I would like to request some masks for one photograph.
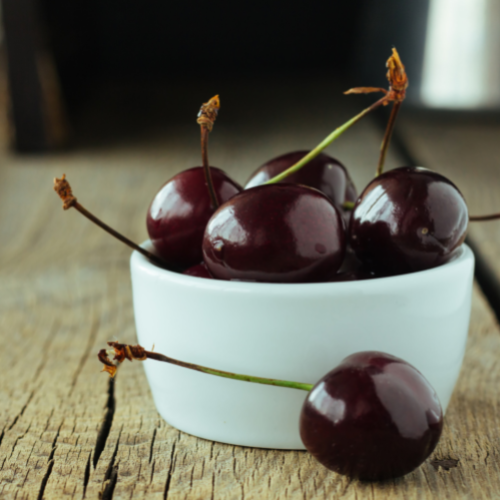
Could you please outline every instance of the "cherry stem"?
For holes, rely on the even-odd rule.
[[[236,380],[268,385],[291,388],[307,391],[309,391],[313,388],[313,384],[309,384],[296,382],[273,379],[240,374],[215,369],[192,363],[182,361],[151,351],[147,351],[139,345],[133,346],[116,342],[108,342],[109,347],[110,345],[114,350],[110,352],[103,349],[98,353],[99,360],[105,365],[102,371],[107,371],[113,377],[116,372],[117,367],[109,359],[108,354],[115,354],[114,359],[120,363],[125,359],[133,360],[134,359],[140,360],[151,359],[167,363],[216,376]]]
[[[208,159],[208,136],[212,129],[218,114],[220,107],[220,100],[218,95],[216,95],[207,102],[202,105],[197,117],[197,122],[201,128],[201,146],[202,162],[204,170],[205,178],[213,207],[215,209],[219,208],[219,203],[214,186]]]
[[[72,206],[87,218],[93,222],[107,232],[119,240],[127,245],[131,248],[139,252],[153,262],[161,267],[165,267],[166,263],[158,257],[127,238],[103,222],[86,209],[79,203],[76,200]]]
[[[470,216],[468,221],[473,222],[488,221],[500,219],[500,213],[495,213],[497,214],[492,214],[480,216]]]
[[[270,184],[277,183],[285,179],[285,178],[301,169],[306,164],[317,156],[335,140],[339,137],[352,126],[372,111],[389,102],[387,94],[357,115],[336,129],[319,144],[298,162],[281,173],[265,182],[264,184]]]
[[[54,189],[63,202],[63,209],[66,210],[73,207],[90,220],[110,234],[133,249],[139,252],[156,264],[162,267],[167,265],[160,258],[141,247],[118,232],[103,222],[86,209],[78,202],[76,197],[73,195],[71,186],[67,180],[65,174],[60,178],[54,178]]]
[[[387,153],[388,149],[391,139],[397,115],[403,101],[395,101],[393,105],[386,129],[383,140],[381,145],[380,154],[379,160],[376,172],[376,177],[382,174]]]
[[[208,128],[201,124],[201,143],[202,163],[204,170],[205,178],[213,207],[216,209],[219,207],[219,202],[215,190],[212,177],[208,159],[208,142],[209,132]]]
[[[346,210],[351,211],[354,209],[355,203],[356,202],[346,201],[345,201],[342,206],[343,209]]]

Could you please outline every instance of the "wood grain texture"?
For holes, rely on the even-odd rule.
[[[146,134],[133,141],[116,141],[105,147],[94,141],[72,153],[56,156],[19,158],[3,153],[0,159],[0,339],[0,499],[112,498],[117,499],[329,499],[333,498],[416,499],[498,498],[500,489],[499,429],[500,331],[489,308],[478,289],[474,294],[469,346],[460,380],[449,408],[444,435],[435,453],[421,468],[404,478],[380,484],[359,483],[326,471],[305,452],[263,450],[225,445],[192,437],[169,426],[157,415],[140,362],[124,365],[113,384],[101,373],[95,354],[109,339],[134,342],[135,336],[128,264],[129,250],[107,236],[74,211],[63,212],[51,187],[52,177],[66,173],[80,202],[137,242],[146,239],[144,219],[148,203],[162,182],[179,170],[198,164],[198,130],[194,124],[182,124]],[[289,110],[284,102],[293,95],[303,94],[308,87],[251,87],[266,113],[257,124],[253,109],[223,124],[224,109],[211,139],[213,163],[224,168],[241,183],[264,160],[291,149],[307,148],[358,109],[352,100],[325,99],[332,91],[328,82],[304,93],[313,97]],[[330,148],[348,165],[359,187],[369,180],[376,165],[381,132],[366,120]],[[248,96],[248,86],[240,85],[233,95]],[[182,97],[201,102],[192,90]],[[392,156],[388,166],[395,166],[398,159]]]

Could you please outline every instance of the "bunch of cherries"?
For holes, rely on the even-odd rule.
[[[255,171],[244,189],[220,169],[208,165],[207,143],[220,105],[218,95],[203,105],[198,116],[201,132],[203,166],[181,172],[167,182],[153,199],[147,214],[147,229],[156,253],[148,252],[104,224],[78,203],[64,177],[55,181],[55,189],[63,200],[65,209],[73,207],[159,265],[193,276],[212,279],[286,283],[351,281],[415,272],[438,266],[450,260],[465,239],[469,217],[466,203],[458,188],[444,176],[420,167],[403,167],[381,173],[396,116],[408,85],[406,73],[394,48],[388,63],[389,90],[369,88],[352,89],[349,93],[384,92],[383,97],[333,132],[313,150],[288,153],[271,160]],[[248,381],[307,390],[308,394],[301,413],[300,432],[305,446],[323,465],[337,472],[362,479],[377,480],[403,475],[417,468],[435,448],[442,430],[443,414],[436,393],[419,371],[402,360],[381,352],[362,352],[350,356],[315,385],[232,374],[180,361],[133,346],[111,342],[116,361],[150,358],[217,375]],[[321,151],[348,128],[374,109],[389,103],[393,105],[382,147],[376,176],[359,196],[345,166]],[[109,351],[102,350],[98,356],[112,376],[117,368],[108,358]]]
[[[270,160],[254,172],[244,189],[220,169],[209,167],[205,148],[203,167],[195,167],[180,173],[167,182],[153,199],[147,214],[147,229],[157,254],[170,268],[181,269],[185,274],[207,278],[278,283],[294,283],[356,280],[401,274],[428,269],[447,262],[465,239],[469,217],[465,200],[455,185],[442,175],[420,167],[402,167],[383,173],[380,166],[377,175],[359,196],[346,168],[337,160],[321,152],[324,144],[312,151],[291,152]],[[204,118],[211,114],[210,129],[220,101],[215,97],[201,108],[202,136],[208,134]],[[389,140],[383,146],[384,157]],[[204,149],[208,141],[202,140]]]

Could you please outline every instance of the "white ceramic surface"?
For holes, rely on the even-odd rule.
[[[380,350],[402,358],[412,364],[424,374],[436,390],[444,409],[448,404],[462,364],[470,315],[474,260],[471,250],[464,244],[461,253],[451,262],[437,268],[407,275],[356,282],[312,284],[272,284],[219,281],[181,275],[158,268],[137,252],[132,254],[131,267],[135,316],[139,343],[147,349],[155,344],[155,350],[178,359],[228,371],[266,377],[314,383],[347,356],[357,351]],[[298,430],[299,415],[306,391],[260,385],[220,378],[147,359],[144,366],[158,411],[168,423],[181,430],[199,437],[232,444],[279,449],[304,449]]]

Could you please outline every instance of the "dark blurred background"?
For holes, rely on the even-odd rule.
[[[116,111],[124,108],[139,114],[141,123],[163,119],[165,123],[186,111],[181,102],[206,100],[210,93],[223,93],[230,103],[236,82],[282,88],[285,95],[298,81],[331,81],[333,86],[344,89],[354,86],[386,86],[384,65],[393,46],[397,47],[406,66],[410,81],[406,108],[463,111],[498,111],[500,103],[500,0],[356,0],[306,1],[203,2],[196,0],[185,2],[106,0],[1,0],[8,70],[14,145],[19,151],[41,151],[68,144],[77,144],[83,139],[82,115],[89,107],[99,108],[99,123],[119,114],[117,129],[127,128],[126,116]],[[265,94],[253,93],[253,101],[266,100]],[[236,101],[244,108],[242,95],[234,96]]]
[[[72,143],[78,143],[81,112],[94,102],[119,102],[131,109],[144,108],[144,121],[149,111],[152,121],[157,107],[153,100],[168,102],[173,114],[179,97],[170,94],[176,83],[183,88],[218,86],[216,91],[231,93],[231,83],[237,81],[282,82],[287,87],[301,80],[327,78],[346,88],[356,85],[387,86],[383,68],[392,46],[397,46],[406,65],[414,89],[419,89],[429,1],[405,2],[394,0],[346,0],[295,2],[274,1],[234,2],[168,2],[157,0],[138,2],[119,0],[2,0],[5,35],[17,149],[23,151],[38,151],[68,142],[69,134],[62,129],[72,130]],[[52,108],[52,130],[47,130],[47,100]]]

